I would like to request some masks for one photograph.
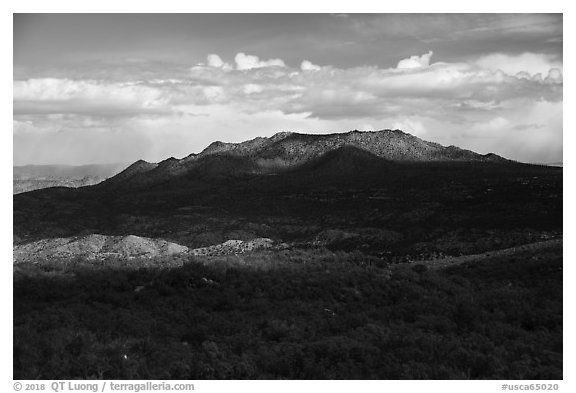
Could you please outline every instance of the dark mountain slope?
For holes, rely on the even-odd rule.
[[[309,173],[316,175],[329,176],[336,176],[357,174],[360,175],[369,172],[379,171],[390,166],[391,161],[380,158],[365,150],[349,145],[345,145],[334,150],[328,152],[300,166],[296,172],[300,174]]]
[[[150,172],[159,165],[155,163],[150,163],[143,160],[139,160],[134,163],[121,172],[115,176],[104,181],[99,186],[109,187],[120,186],[128,182],[137,175]]]
[[[194,166],[187,172],[187,176],[192,176],[200,178],[214,176],[227,177],[245,174],[260,173],[260,167],[248,158],[242,157],[231,156],[227,154],[215,154],[199,158],[196,162]]]

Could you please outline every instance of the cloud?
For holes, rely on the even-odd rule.
[[[209,86],[203,88],[203,92],[206,98],[211,102],[217,102],[221,101],[225,99],[225,91],[223,87],[219,86]]]
[[[18,114],[35,113],[92,113],[118,115],[125,113],[129,115],[137,113],[159,113],[169,111],[169,97],[162,88],[133,83],[102,82],[91,80],[77,80],[46,78],[23,80],[13,82],[14,113]]]
[[[207,56],[207,65],[210,67],[226,69],[226,70],[231,69],[231,66],[227,63],[226,63],[216,54],[211,54]]]
[[[187,105],[233,104],[249,113],[268,110],[279,110],[285,113],[309,113],[310,117],[331,118],[354,118],[372,115],[411,116],[416,111],[429,116],[463,116],[463,112],[479,112],[498,107],[500,103],[519,98],[554,101],[562,101],[562,75],[559,69],[551,68],[545,78],[522,73],[510,75],[502,71],[483,68],[475,64],[438,62],[428,66],[409,69],[362,67],[340,69],[328,66],[320,67],[304,60],[299,69],[283,66],[261,66],[272,63],[276,60],[260,61],[256,56],[241,66],[254,68],[236,70],[225,68],[225,62],[217,55],[210,55],[207,60],[209,65],[200,64],[191,68],[189,77],[180,79],[155,79],[125,83],[100,81],[45,78],[14,82],[14,106],[16,114],[37,113],[75,113],[108,115],[131,115],[170,112]],[[429,63],[427,55],[410,57],[424,63]]]
[[[260,93],[264,90],[262,86],[257,84],[253,84],[252,83],[248,84],[245,84],[243,87],[243,91],[244,93],[250,95],[248,94]]]
[[[482,68],[494,71],[501,71],[509,75],[513,76],[520,73],[526,75],[534,76],[538,74],[544,77],[548,75],[551,70],[554,69],[561,74],[562,72],[562,62],[556,60],[555,56],[551,55],[534,53],[524,53],[517,55],[513,55],[498,53],[482,56],[476,60],[475,64]]]
[[[429,66],[430,62],[433,52],[429,50],[429,52],[420,56],[415,55],[405,59],[399,60],[397,67],[399,69],[408,69],[425,67]]]
[[[239,53],[235,56],[236,68],[239,70],[248,70],[256,68],[271,67],[275,66],[278,67],[284,67],[286,66],[283,60],[279,59],[260,60],[258,56],[243,54],[245,53]]]
[[[319,66],[314,64],[307,60],[303,60],[301,64],[301,67],[300,67],[302,71],[318,71],[322,68]]]
[[[411,119],[405,119],[400,121],[394,122],[392,126],[393,129],[399,129],[409,133],[416,136],[420,136],[427,133],[425,126],[421,122]]]
[[[563,81],[563,76],[562,71],[558,68],[551,68],[549,71],[547,76],[544,81],[550,83],[562,83]]]
[[[512,141],[521,132],[531,140],[544,142],[542,153],[538,153],[535,143],[524,141],[522,145],[535,158],[561,154],[561,111],[563,95],[562,64],[551,58],[543,57],[548,68],[543,75],[536,61],[505,70],[496,65],[501,57],[485,55],[486,62],[430,62],[432,52],[400,60],[399,67],[387,68],[365,66],[342,69],[328,65],[320,67],[304,59],[299,67],[289,67],[280,59],[261,60],[257,57],[238,53],[234,68],[216,54],[208,55],[206,62],[190,67],[188,75],[152,77],[135,75],[130,82],[109,81],[98,79],[37,78],[14,81],[14,134],[46,134],[79,130],[146,133],[146,140],[159,147],[150,151],[148,159],[159,158],[200,149],[217,134],[219,139],[241,140],[282,130],[308,132],[345,131],[368,125],[380,128],[398,128],[440,143],[460,145],[474,150],[490,151],[523,160],[528,155],[513,148]],[[560,121],[555,120],[544,108],[560,117]],[[551,136],[542,138],[539,133]]]

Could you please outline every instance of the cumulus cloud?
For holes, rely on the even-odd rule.
[[[225,64],[224,63],[220,57],[218,55],[214,54],[211,54],[207,56],[207,62],[208,66],[213,67],[219,68],[223,66]]]
[[[405,59],[399,60],[397,67],[399,69],[408,69],[425,67],[429,66],[430,62],[433,52],[429,50],[429,52],[420,56],[415,55]]]
[[[283,60],[279,59],[260,60],[258,56],[243,54],[245,53],[239,53],[235,56],[236,68],[239,70],[248,70],[256,68],[272,67],[273,66],[282,67],[286,66]]]
[[[543,77],[547,76],[552,69],[556,69],[561,75],[562,71],[562,63],[552,55],[533,53],[524,53],[517,55],[513,55],[498,53],[483,56],[477,59],[475,63],[482,68],[494,71],[499,70],[509,75],[513,76],[519,74],[524,77],[527,75],[534,76],[539,74]]]
[[[301,70],[304,71],[318,71],[322,68],[319,66],[314,64],[307,60],[303,60],[301,64]]]
[[[210,67],[226,69],[231,69],[231,66],[227,63],[226,63],[216,54],[211,54],[207,56],[207,65]]]

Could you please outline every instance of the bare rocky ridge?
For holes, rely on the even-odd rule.
[[[131,259],[138,258],[152,259],[180,255],[203,256],[232,255],[240,254],[254,250],[271,247],[273,243],[271,239],[263,238],[254,239],[249,241],[229,240],[221,244],[195,249],[190,249],[185,246],[159,239],[155,239],[131,235],[125,236],[108,236],[96,234],[80,237],[46,239],[23,245],[15,246],[13,252],[13,263],[30,262],[46,259],[69,259],[79,257],[89,261],[100,260],[111,258]]]
[[[187,247],[163,240],[146,238],[132,235],[124,236],[109,236],[95,234],[81,237],[46,239],[23,245],[15,246],[13,252],[13,259],[15,263],[45,258],[67,259],[76,257],[80,257],[89,260],[103,259],[109,257],[115,257],[129,259],[138,257],[147,258],[176,255],[188,251]]]
[[[273,241],[267,238],[259,238],[248,241],[234,240],[229,240],[221,244],[200,248],[190,250],[189,253],[195,256],[207,256],[230,255],[240,254],[258,249],[264,249],[272,247]]]

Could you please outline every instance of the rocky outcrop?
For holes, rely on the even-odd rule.
[[[14,246],[13,259],[14,263],[47,259],[63,259],[80,258],[88,260],[95,260],[115,257],[124,259],[165,257],[184,253],[188,251],[187,247],[159,239],[153,239],[131,235],[127,236],[108,236],[95,234],[81,237],[46,239],[23,245]]]
[[[132,235],[124,236],[109,236],[95,234],[81,237],[61,238],[46,239],[23,245],[16,245],[13,250],[13,259],[14,263],[56,259],[57,260],[79,258],[90,261],[112,258],[130,259],[141,258],[147,259],[167,257],[180,255],[203,256],[232,255],[240,254],[259,249],[270,248],[274,242],[270,239],[259,238],[248,241],[234,240],[229,240],[221,244],[195,249],[190,249],[185,246],[159,239],[154,239]]]
[[[190,250],[190,254],[196,256],[207,256],[230,255],[241,254],[258,249],[264,249],[272,247],[273,241],[267,238],[259,238],[248,241],[234,240],[229,240],[221,244],[200,248]]]

